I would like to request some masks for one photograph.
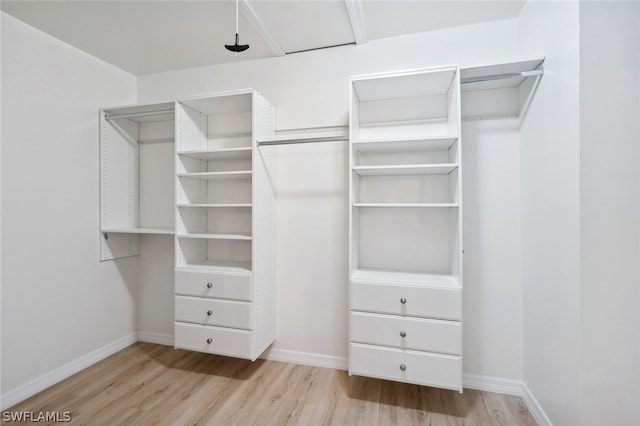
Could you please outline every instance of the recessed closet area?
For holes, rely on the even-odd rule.
[[[633,424],[640,420],[640,173],[639,127],[640,7],[634,3],[527,1],[515,17],[278,56],[243,59],[154,73],[130,73],[28,25],[2,9],[2,149],[1,154],[2,406],[4,410],[139,341],[200,353],[203,359],[237,358],[257,365],[265,360],[339,370],[350,376],[465,392],[476,390],[518,396],[538,424]],[[246,42],[260,48],[249,29]]]

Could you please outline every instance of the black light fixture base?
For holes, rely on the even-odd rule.
[[[233,45],[226,45],[225,43],[225,48],[230,51],[235,52],[241,52],[246,50],[251,46],[247,45],[240,45],[239,42],[239,37],[238,33],[236,33],[235,38],[235,44]]]

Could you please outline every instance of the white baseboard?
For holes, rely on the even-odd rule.
[[[141,342],[151,343],[163,345],[168,346],[174,346],[174,339],[173,335],[165,333],[145,332],[137,332],[137,340]]]
[[[553,426],[550,420],[546,414],[543,409],[525,383],[523,383],[523,392],[522,397],[529,410],[537,422],[541,426]]]
[[[133,333],[53,370],[1,395],[0,400],[0,409],[4,410],[57,383],[138,341],[173,346],[174,342],[173,336],[165,333],[143,332]],[[542,408],[523,381],[470,374],[463,374],[463,388],[520,396],[540,426],[553,426]],[[260,358],[276,361],[319,367],[344,370],[348,370],[348,361],[346,357],[341,357],[275,348],[271,348],[263,353]]]
[[[297,351],[275,348],[271,348],[261,355],[260,358],[276,361],[319,367],[346,370],[348,369],[348,362],[346,357],[342,357],[319,354]]]
[[[463,374],[463,386],[464,388],[510,395],[522,396],[523,392],[523,382],[518,380],[498,378],[489,376],[484,376],[472,374]]]
[[[464,388],[490,392],[520,396],[539,426],[552,426],[551,422],[538,402],[529,389],[523,381],[468,374],[464,374],[463,377]]]
[[[57,383],[109,356],[127,347],[136,342],[136,334],[132,333],[76,359],[40,376],[33,379],[24,384],[17,387],[2,394],[0,398],[0,409],[4,410]]]

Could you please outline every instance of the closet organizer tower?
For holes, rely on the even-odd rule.
[[[275,126],[274,107],[255,91],[250,90],[202,98],[179,101],[176,105],[176,186],[175,347],[254,360],[275,340],[275,320],[274,299],[275,291],[274,204],[275,154],[273,149],[257,149],[257,139],[273,138]]]
[[[462,221],[460,111],[460,78],[458,67],[442,68],[351,77],[350,85],[350,113],[349,298],[349,374],[360,375],[462,391]]]

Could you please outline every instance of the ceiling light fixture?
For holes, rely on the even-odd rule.
[[[235,44],[233,45],[229,45],[225,44],[225,48],[228,50],[236,53],[241,52],[246,50],[250,47],[247,43],[247,45],[240,45],[239,43],[238,24],[238,6],[239,0],[236,0],[236,23]]]

